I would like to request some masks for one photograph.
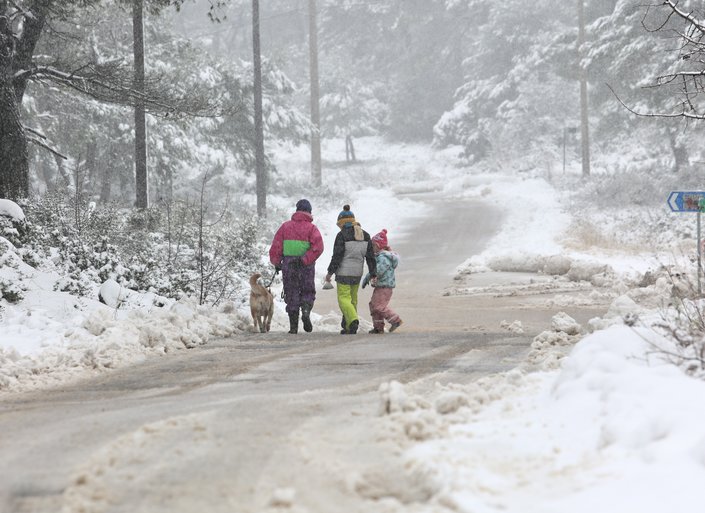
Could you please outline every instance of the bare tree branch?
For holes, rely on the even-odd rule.
[[[665,0],[662,4],[670,7],[673,13],[685,20],[692,25],[692,27],[702,33],[705,33],[705,22],[698,19],[694,16],[692,11],[690,12],[686,12],[682,10],[677,7],[678,2],[674,2],[673,0]]]
[[[653,84],[645,87],[651,89],[669,86],[679,88],[673,94],[681,97],[679,103],[680,112],[650,113],[638,112],[624,103],[609,85],[611,91],[623,107],[633,114],[644,117],[665,118],[682,118],[698,120],[705,120],[705,104],[703,96],[705,92],[705,20],[694,11],[687,11],[679,7],[679,0],[664,0],[660,3],[647,5],[641,20],[642,27],[650,33],[670,31],[678,38],[679,43],[674,50],[677,54],[669,72],[656,77]],[[685,66],[678,65],[678,61],[688,61],[688,69],[679,69]],[[664,16],[652,14],[656,10],[660,11],[664,8],[666,12]],[[652,19],[658,20],[654,26],[649,26]],[[676,21],[684,26],[675,28]]]
[[[67,157],[51,146],[49,144],[49,140],[47,136],[40,132],[30,127],[24,126],[24,130],[32,134],[33,135],[26,138],[31,142],[49,151],[53,154],[65,160],[68,160],[68,157]]]
[[[27,140],[32,143],[37,145],[49,151],[53,154],[65,160],[68,160],[68,157],[64,155],[57,150],[48,145],[37,138],[32,136],[27,136]]]
[[[637,111],[625,103],[614,90],[610,84],[606,84],[619,103],[632,114],[642,117],[653,118],[683,118],[690,119],[705,120],[705,115],[694,114],[690,112],[684,107],[681,112],[671,113],[646,113]]]

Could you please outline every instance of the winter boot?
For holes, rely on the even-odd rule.
[[[398,322],[392,323],[389,329],[390,332],[392,332],[399,328],[403,323],[404,322],[400,319]]]
[[[347,334],[348,332],[346,326],[346,322],[344,316],[341,321],[341,328],[340,334]]]
[[[370,332],[367,333],[374,334],[382,334],[384,333],[384,329],[380,329],[374,328],[368,331]]]
[[[359,321],[357,320],[353,320],[348,330],[348,334],[356,334],[359,326]]]
[[[299,313],[298,311],[296,312],[290,312],[288,313],[290,322],[290,329],[288,333],[291,334],[297,334],[298,332]]]
[[[311,308],[312,310],[312,305],[307,303],[303,303],[301,307],[301,318],[303,323],[303,327],[306,332],[311,332],[313,328],[310,318]]]

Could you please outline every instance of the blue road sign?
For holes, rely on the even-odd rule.
[[[705,192],[701,191],[691,191],[689,192],[675,191],[670,193],[668,200],[668,204],[673,212],[697,212],[701,211],[701,205],[705,204]]]

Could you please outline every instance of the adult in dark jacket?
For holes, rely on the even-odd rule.
[[[371,278],[376,277],[376,262],[369,234],[362,229],[361,225],[357,222],[349,205],[345,205],[338,217],[337,224],[340,230],[335,239],[332,259],[329,266],[326,281],[330,281],[334,273],[337,286],[337,296],[339,306],[343,315],[341,334],[355,334],[359,326],[359,319],[357,311],[359,285],[363,274],[363,265],[366,260]]]
[[[296,203],[296,211],[290,220],[283,223],[276,233],[269,251],[270,260],[277,270],[281,270],[283,275],[284,297],[290,322],[290,334],[298,333],[299,309],[305,332],[311,332],[313,328],[310,318],[310,314],[316,297],[315,282],[315,262],[323,252],[323,243],[321,235],[318,229],[313,223],[312,208],[310,202],[303,198]]]

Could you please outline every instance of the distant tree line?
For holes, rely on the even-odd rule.
[[[344,137],[348,161],[361,157],[354,138],[377,134],[403,141],[431,141],[438,146],[459,145],[468,162],[485,162],[491,168],[529,168],[581,160],[578,145],[581,124],[588,126],[599,166],[626,147],[643,146],[645,166],[657,161],[668,169],[684,172],[703,158],[696,140],[701,136],[702,16],[696,3],[667,1],[652,7],[636,5],[630,0],[597,0],[584,3],[581,46],[577,3],[536,0],[528,9],[524,0],[378,0],[374,2],[317,1],[322,137]],[[184,14],[178,15],[167,0],[145,4],[146,74],[144,93],[133,88],[131,7],[115,2],[74,2],[67,0],[0,0],[0,196],[12,198],[62,187],[80,188],[96,201],[135,198],[132,109],[137,102],[146,104],[151,193],[155,200],[169,198],[196,183],[207,172],[226,183],[250,187],[247,177],[253,170],[251,3],[247,0],[179,5]],[[268,144],[283,139],[304,141],[308,138],[309,2],[305,0],[271,0],[262,4],[261,31],[263,65],[264,123]],[[581,77],[583,82],[588,115],[581,119]],[[682,117],[693,121],[684,128]]]

